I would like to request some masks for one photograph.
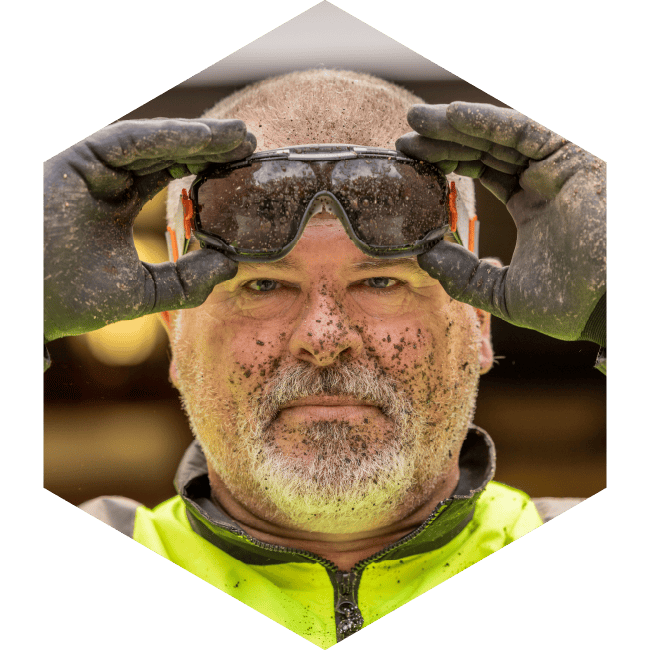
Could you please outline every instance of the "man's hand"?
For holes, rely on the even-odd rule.
[[[501,268],[480,261],[471,253],[458,245],[443,241],[418,258],[420,266],[440,282],[451,297],[489,312],[515,325],[533,329],[562,340],[589,340],[605,346],[606,238],[606,174],[604,162],[515,111],[484,104],[456,102],[449,105],[414,105],[408,113],[408,123],[418,132],[405,135],[397,141],[397,148],[412,157],[436,163],[442,171],[476,178],[506,205],[517,226],[517,242],[510,266]]]
[[[175,178],[198,172],[214,162],[225,162],[245,158],[255,150],[256,142],[241,120],[186,120],[156,119],[119,122],[104,129],[46,162],[44,178],[45,254],[44,264],[45,274],[44,292],[45,342],[94,330],[116,321],[133,319],[146,314],[196,306],[204,302],[215,284],[231,278],[237,273],[237,264],[216,251],[204,249],[187,254],[174,263],[148,264],[140,262],[133,242],[132,225],[142,206]]]

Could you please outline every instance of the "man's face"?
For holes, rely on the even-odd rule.
[[[205,451],[209,463],[233,498],[256,515],[301,530],[320,532],[354,532],[396,521],[422,504],[437,484],[457,467],[458,452],[473,412],[480,368],[481,329],[474,309],[454,301],[410,258],[395,260],[371,259],[354,246],[338,220],[325,210],[312,218],[295,248],[282,261],[260,264],[240,263],[236,278],[217,286],[202,307],[178,312],[172,333],[173,373],[194,432]]]

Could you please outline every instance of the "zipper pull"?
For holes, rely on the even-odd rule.
[[[340,638],[340,640],[345,639],[362,628],[364,620],[357,605],[353,603],[343,603],[336,611],[341,616],[337,616],[337,634]]]
[[[335,615],[337,634],[337,642],[342,640],[361,629],[363,625],[364,621],[363,617],[356,601],[356,589],[358,577],[356,573],[352,572],[342,572],[338,571],[335,576],[335,580],[337,591],[335,605]]]

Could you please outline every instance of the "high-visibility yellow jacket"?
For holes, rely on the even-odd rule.
[[[439,504],[423,524],[397,542],[358,563],[349,571],[340,571],[332,562],[309,552],[264,543],[251,537],[211,501],[206,462],[198,443],[193,443],[185,454],[175,480],[178,495],[150,510],[134,501],[111,497],[96,499],[81,507],[127,534],[137,541],[319,646],[327,648],[392,611],[540,525],[542,521],[531,499],[520,491],[491,480],[495,469],[494,445],[486,432],[471,426],[461,453],[459,482],[452,497]]]

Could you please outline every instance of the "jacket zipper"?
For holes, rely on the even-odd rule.
[[[350,636],[362,628],[364,620],[358,604],[358,590],[362,571],[371,563],[377,560],[389,552],[414,538],[436,519],[445,508],[447,504],[440,504],[421,526],[408,535],[371,556],[357,563],[349,572],[337,571],[332,574],[332,581],[335,587],[335,618],[337,638],[337,643]]]
[[[334,588],[334,598],[335,622],[337,643],[363,628],[364,620],[358,605],[358,589],[362,567],[357,574],[356,566],[349,572],[340,571],[334,563],[311,552],[288,548],[259,541],[244,533],[237,532],[255,546],[269,550],[297,554],[315,561],[325,567],[329,575]]]
[[[354,568],[348,572],[340,571],[334,563],[310,552],[280,546],[258,541],[248,535],[243,534],[253,545],[270,550],[294,553],[314,560],[326,568],[334,588],[334,599],[335,621],[337,643],[363,628],[364,620],[358,605],[358,592],[361,570],[357,573]]]
[[[239,535],[247,539],[252,545],[268,550],[284,553],[296,554],[313,560],[322,565],[326,569],[334,588],[334,607],[337,644],[363,628],[364,619],[358,604],[358,590],[362,571],[371,563],[416,536],[434,520],[447,505],[443,503],[439,505],[425,522],[409,535],[383,549],[379,552],[359,562],[349,571],[340,571],[334,563],[316,554],[306,551],[272,544],[260,541],[239,530],[232,529]]]
[[[417,536],[433,522],[449,504],[448,500],[438,505],[424,523],[408,535],[367,558],[355,564],[350,571],[339,571],[336,564],[316,554],[299,549],[284,547],[260,541],[237,529],[231,531],[248,540],[251,544],[260,548],[281,553],[296,554],[315,561],[326,569],[334,588],[334,600],[335,622],[337,644],[363,628],[364,619],[358,604],[358,592],[361,574],[368,565]]]
[[[336,627],[337,643],[348,637],[362,628],[364,620],[358,605],[358,590],[360,574],[353,570],[348,572],[336,571],[332,576],[335,589],[335,621]]]

